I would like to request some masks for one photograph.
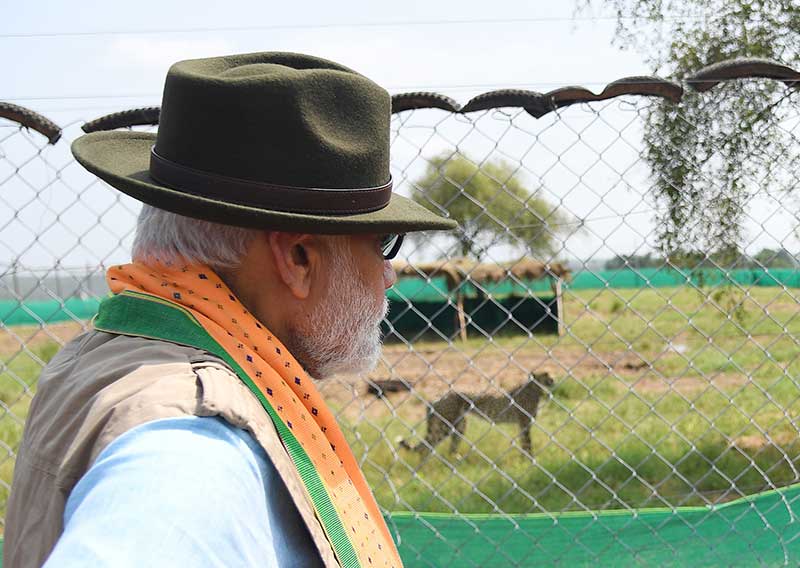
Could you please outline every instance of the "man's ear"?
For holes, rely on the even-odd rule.
[[[319,274],[322,260],[320,239],[314,235],[270,231],[265,234],[274,259],[276,269],[282,281],[296,298],[302,300],[307,299],[311,292],[313,279]]]

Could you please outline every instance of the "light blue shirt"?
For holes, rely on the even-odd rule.
[[[283,483],[265,452],[249,434],[216,417],[182,417],[151,422],[132,429],[116,439],[105,449],[71,492],[64,513],[64,531],[45,565],[49,568],[80,566],[144,567],[148,566],[237,567],[311,567],[320,565],[318,553]]]

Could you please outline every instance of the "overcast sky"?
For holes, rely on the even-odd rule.
[[[602,84],[622,76],[646,71],[639,57],[610,46],[615,22],[611,19],[592,20],[587,13],[574,22],[572,2],[473,1],[437,2],[410,0],[402,2],[275,2],[209,1],[173,2],[141,0],[135,2],[14,2],[13,14],[0,21],[0,47],[9,70],[0,90],[0,99],[21,101],[38,109],[59,112],[74,104],[63,97],[75,97],[81,107],[118,104],[104,97],[132,97],[121,101],[158,103],[166,68],[176,60],[229,53],[271,50],[298,51],[326,57],[353,67],[394,92],[422,89],[445,90],[457,97],[494,86],[526,85],[535,89],[574,83]]]
[[[165,74],[170,64],[182,59],[234,53],[273,50],[305,52],[341,62],[377,81],[392,93],[429,89],[447,94],[462,104],[474,95],[497,88],[518,87],[544,92],[565,85],[584,85],[598,92],[609,82],[620,77],[645,74],[649,71],[639,54],[622,51],[611,44],[616,21],[608,15],[583,13],[575,19],[573,2],[532,1],[386,2],[258,2],[194,0],[190,2],[139,0],[135,2],[15,2],[0,23],[0,54],[7,68],[0,84],[0,99],[38,110],[65,128],[65,141],[75,137],[82,122],[115,110],[158,104]],[[103,195],[84,200],[59,217],[54,215],[75,196],[58,185],[64,178],[73,190],[90,183],[83,172],[69,164],[68,144],[46,150],[47,167],[32,163],[26,172],[30,185],[1,196],[6,203],[5,215],[0,214],[0,260],[7,262],[18,255],[26,265],[45,266],[60,258],[68,266],[124,260],[118,237],[129,231],[137,204],[125,200],[123,211],[109,211],[92,234],[75,243],[93,217],[104,214]],[[546,174],[550,200],[563,202],[576,216],[601,219],[586,232],[572,237],[560,256],[575,258],[605,257],[642,250],[642,235],[652,234],[651,215],[637,213],[625,219],[605,217],[638,210],[640,198],[631,203],[624,191],[588,199],[574,190],[574,172],[558,177],[549,168],[547,160],[559,158],[545,152],[542,162],[527,165],[541,184]],[[9,159],[23,162],[31,146],[8,140],[3,149]],[[614,108],[606,112],[610,122],[624,126],[632,120]],[[24,192],[45,185],[32,204]],[[599,174],[589,182],[596,187],[611,183]],[[573,148],[576,160],[597,158],[591,148],[583,157]],[[559,147],[557,133],[544,146]],[[637,126],[631,126],[626,135],[636,139]],[[631,179],[642,179],[646,172],[633,171]],[[613,161],[621,155],[612,151],[606,161]],[[10,209],[23,207],[15,220]],[[565,132],[565,145],[575,132]],[[39,243],[32,237],[45,231]],[[530,147],[529,139],[516,148]]]

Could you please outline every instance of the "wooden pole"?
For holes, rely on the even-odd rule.
[[[565,328],[563,318],[564,314],[563,303],[562,284],[562,280],[560,277],[556,277],[555,284],[556,308],[557,314],[558,336],[565,336]]]
[[[467,333],[465,317],[463,297],[463,293],[459,290],[457,293],[457,314],[460,332],[460,336],[463,343],[467,341]]]

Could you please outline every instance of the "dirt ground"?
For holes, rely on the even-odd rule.
[[[670,378],[661,376],[636,354],[626,351],[590,352],[574,347],[552,348],[548,350],[532,345],[516,348],[505,348],[494,344],[464,349],[457,343],[451,345],[443,344],[433,347],[428,344],[412,349],[404,345],[389,345],[384,348],[382,361],[368,377],[341,377],[318,382],[322,394],[350,419],[364,416],[377,417],[386,413],[387,406],[403,405],[412,415],[424,414],[424,402],[436,400],[452,389],[471,394],[498,392],[511,389],[526,380],[530,373],[548,373],[557,383],[568,378],[582,379],[592,377],[595,381],[607,375],[615,388],[635,390],[642,393],[657,393],[673,390],[687,395],[708,388],[709,382],[703,378],[689,377]],[[19,352],[23,344],[33,351],[50,342],[65,343],[89,326],[73,322],[50,325],[43,329],[36,326],[20,326],[0,331],[0,353],[6,360]],[[370,382],[396,380],[409,386],[412,391],[388,394],[384,401],[367,392]],[[714,386],[723,389],[734,389],[744,385],[747,379],[744,375],[721,374],[714,377]]]
[[[488,345],[483,349],[462,351],[457,344],[450,346],[444,344],[438,349],[424,348],[411,350],[405,346],[385,346],[382,363],[367,377],[342,377],[318,383],[325,397],[337,405],[348,418],[377,418],[387,411],[387,405],[395,412],[400,408],[414,416],[424,416],[426,401],[435,401],[450,390],[471,394],[489,394],[512,389],[526,380],[530,373],[548,373],[558,386],[561,381],[589,379],[594,382],[608,380],[607,384],[621,392],[631,389],[643,394],[673,391],[686,395],[703,391],[711,386],[709,380],[699,377],[663,377],[636,354],[627,351],[587,352],[578,348],[554,348],[547,350],[531,345],[514,350]],[[384,400],[376,400],[376,396],[368,392],[369,384],[383,381],[396,381],[409,384],[410,392],[387,393]],[[718,374],[713,377],[713,387],[723,390],[733,390],[747,383],[746,375]]]
[[[0,359],[5,360],[11,357],[22,349],[23,345],[27,346],[29,350],[35,350],[50,342],[65,343],[89,327],[89,323],[64,322],[47,325],[44,329],[38,326],[17,326],[0,330]]]

